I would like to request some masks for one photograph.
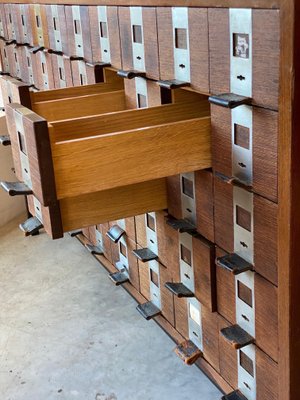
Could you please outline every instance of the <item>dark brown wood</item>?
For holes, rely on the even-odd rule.
[[[161,298],[161,302],[162,314],[168,321],[172,326],[175,326],[174,303],[174,297],[170,291],[165,288],[165,283],[170,281],[172,278],[172,271],[164,266],[160,264],[159,266],[160,278],[159,287],[160,285]]]
[[[276,400],[279,398],[279,394],[278,377],[279,379],[278,370],[278,364],[273,361],[273,360],[260,350],[261,349],[256,348],[256,381],[257,399],[262,400],[268,400],[272,399]]]
[[[30,95],[29,90],[29,86],[25,83],[16,80],[10,77],[6,76],[0,77],[0,82],[1,90],[3,101],[4,106],[9,103],[20,103],[26,107],[30,107],[31,105]]]
[[[158,244],[158,253],[160,262],[168,268],[173,270],[179,268],[179,249],[178,232],[173,229],[166,223],[166,219],[167,213],[163,211],[156,213],[156,221]]]
[[[254,239],[255,271],[262,275],[271,282],[276,285],[278,284],[278,254],[277,256],[278,248],[277,231],[278,225],[277,221],[278,215],[278,206],[275,204],[259,196],[254,196]]]
[[[214,243],[214,217],[213,194],[213,176],[212,171],[204,170],[195,172],[195,194],[196,202],[197,224],[197,231],[207,239]]]
[[[235,278],[233,274],[221,267],[217,266],[216,268],[217,286],[217,305],[218,313],[224,317],[228,321],[234,324],[236,320],[235,313]],[[216,257],[220,257],[227,253],[222,250],[216,247]]]
[[[279,347],[278,338],[278,288],[257,274],[255,274],[255,310],[256,342],[257,346],[270,356],[274,361],[278,361],[278,345]]]
[[[214,261],[215,259],[215,252],[214,245],[201,237],[193,236],[192,242],[193,244],[193,265],[194,269],[195,289],[195,295],[198,300],[206,307],[212,312],[216,311],[217,306],[216,295],[216,269]]]
[[[237,388],[238,384],[237,380],[238,376],[237,367],[238,369],[237,360],[237,352],[231,344],[225,339],[221,333],[219,333],[219,341],[220,371],[221,375],[233,388]],[[220,316],[219,317],[219,331],[230,326],[230,323]]]
[[[52,67],[51,54],[41,51],[34,54],[32,52],[31,57],[33,74],[33,78],[34,84],[37,89],[42,90],[54,89],[55,87],[53,71]],[[45,79],[43,74],[43,70],[45,73]]]
[[[203,341],[203,356],[216,371],[220,372],[219,349],[219,317],[217,313],[213,313],[206,307],[202,306],[201,309],[202,331],[203,335],[202,339]]]

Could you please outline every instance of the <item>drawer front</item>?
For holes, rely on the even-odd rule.
[[[49,45],[52,50],[63,53],[67,55],[69,54],[68,41],[68,34],[65,13],[65,6],[61,5],[46,5],[46,10],[48,30],[49,40]]]
[[[51,55],[51,60],[53,72],[55,89],[64,88],[68,87],[73,86],[72,74],[71,67],[71,62],[69,58],[60,55],[52,54]]]
[[[30,7],[31,18],[31,22],[33,34],[33,45],[43,47],[49,50],[50,46],[49,45],[48,26],[46,10],[46,6],[38,4],[31,4]]]
[[[278,106],[279,80],[279,10],[219,9],[215,8],[208,11],[209,29],[210,67],[210,91],[215,94],[232,92],[254,98],[252,103],[276,110]],[[247,63],[247,70],[243,67]]]
[[[193,89],[206,93],[209,93],[209,73],[208,50],[208,32],[207,9],[203,8],[187,8],[183,7],[177,8],[176,7],[170,8],[159,7],[157,10],[158,32],[160,63],[160,79],[165,80],[171,80],[175,79],[189,83]]]
[[[51,57],[51,54],[47,53],[43,51],[39,51],[35,54],[31,54],[32,67],[33,75],[33,79],[35,87],[40,90],[47,90],[55,88]]]

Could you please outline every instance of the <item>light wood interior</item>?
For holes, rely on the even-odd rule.
[[[86,227],[96,223],[98,224],[110,221],[142,214],[147,212],[156,211],[167,208],[167,203],[166,184],[165,179],[159,179],[133,185],[120,187],[115,189],[92,193],[71,198],[64,199],[60,201],[60,205],[63,227],[64,232]]]

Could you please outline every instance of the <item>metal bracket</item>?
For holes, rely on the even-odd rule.
[[[183,360],[185,364],[189,365],[193,365],[199,358],[203,356],[203,354],[200,350],[191,340],[187,340],[187,341],[180,343],[174,350],[175,354],[181,359]]]
[[[222,400],[247,400],[247,399],[239,390],[235,390],[235,391],[225,395],[220,399]]]
[[[169,215],[166,220],[167,225],[168,225],[180,233],[191,233],[196,232],[196,227],[189,222],[189,221],[182,219],[178,220]]]
[[[25,222],[20,224],[19,227],[25,234],[26,238],[28,236],[36,235],[39,230],[43,228],[43,225],[37,217],[32,217],[28,219]]]
[[[196,216],[196,212],[195,189],[195,175],[193,171],[189,173],[185,173],[180,175],[181,195],[181,200],[182,214],[183,218],[190,222],[192,225],[196,226],[197,217]]]
[[[137,77],[141,77],[145,78],[146,77],[146,73],[144,72],[133,70],[118,70],[117,75],[123,78],[128,79],[132,79]]]
[[[74,37],[75,45],[75,50],[76,56],[83,57],[84,57],[83,37],[82,34],[82,26],[80,10],[80,6],[76,5],[72,5],[73,26]]]
[[[5,45],[6,47],[17,43],[15,39],[8,41],[5,42]]]
[[[210,103],[216,105],[231,109],[244,105],[250,105],[252,101],[253,100],[249,97],[242,96],[234,93],[222,93],[224,94],[214,95],[209,97],[208,100]]]
[[[174,63],[174,67],[175,79],[179,81],[186,82],[190,82],[191,79],[190,74],[190,55],[189,38],[188,7],[172,7],[172,14],[173,36],[173,45]],[[185,38],[184,43],[179,44],[177,39],[179,32],[182,32]]]
[[[1,187],[11,196],[29,195],[33,194],[33,192],[26,184],[19,182],[0,182]]]
[[[247,400],[256,400],[256,349],[255,345],[251,344],[245,347],[237,352],[238,370],[238,387],[241,393],[245,396]],[[245,359],[247,360],[245,364]]]
[[[243,9],[233,8],[229,10],[230,40],[230,91],[237,94],[248,97],[252,97],[252,9]]]
[[[203,345],[202,322],[202,310],[200,302],[195,298],[191,298],[187,300],[188,312],[188,320],[189,334],[189,338],[202,352],[203,350]]]
[[[123,284],[127,282],[129,282],[129,278],[127,273],[121,272],[120,271],[113,273],[109,274],[109,277],[116,286],[122,285]]]
[[[188,298],[195,297],[194,293],[189,289],[182,283],[180,283],[166,282],[164,286],[173,294],[177,297],[180,298]]]
[[[228,327],[221,329],[221,333],[223,336],[231,345],[233,347],[237,350],[249,345],[250,344],[254,343],[255,339],[244,330],[238,325],[233,325]]]
[[[0,144],[4,146],[10,146],[11,144],[10,136],[8,135],[4,135],[0,136]]]
[[[35,54],[39,52],[39,51],[43,51],[46,49],[42,46],[35,46],[37,47],[30,48],[29,51],[30,53]]]
[[[52,29],[53,35],[54,33],[55,51],[56,51],[62,54],[62,44],[61,33],[59,27],[57,26],[59,23],[59,15],[58,6],[56,5],[51,5],[51,13],[53,21],[55,21],[56,26],[54,27],[53,25]]]
[[[109,239],[115,243],[117,243],[125,233],[125,232],[118,224],[114,225],[108,230],[106,234],[109,238]]]
[[[255,338],[255,293],[254,276],[254,272],[248,271],[241,274],[235,276],[235,283],[236,317],[236,321],[238,325],[250,335]],[[243,294],[246,290],[247,295],[246,299]]]
[[[181,283],[186,287],[192,292],[196,291],[195,290],[194,276],[193,257],[193,252],[192,235],[188,233],[179,233],[179,243],[180,275]]]
[[[138,77],[136,78],[135,79],[135,86],[136,98],[136,102],[137,108],[141,108],[148,107],[148,91],[147,82],[145,78]],[[144,100],[146,101],[142,102],[141,98],[146,99]]]
[[[221,267],[229,271],[234,275],[237,275],[243,273],[247,271],[253,271],[254,268],[253,265],[248,262],[233,252],[232,254],[226,254],[226,255],[222,257],[218,257],[216,260],[216,264]]]
[[[146,320],[150,320],[157,316],[161,314],[161,310],[157,307],[150,301],[149,302],[142,304],[138,305],[136,308],[139,312]]]

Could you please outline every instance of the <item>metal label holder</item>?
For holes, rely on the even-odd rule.
[[[191,82],[190,71],[190,59],[189,36],[188,7],[172,7],[172,13],[173,35],[173,45],[174,63],[174,67],[175,79],[179,81],[186,82]],[[176,29],[186,29],[186,48],[180,48],[176,47]]]
[[[196,211],[195,190],[195,176],[194,172],[190,172],[192,173],[185,173],[180,175],[181,195],[182,218],[188,220],[192,225],[196,226]],[[193,198],[186,194],[184,190],[184,179],[186,179],[190,181],[192,181]]]
[[[179,247],[180,269],[180,277],[181,281],[190,291],[194,293],[195,291],[194,275],[193,258],[193,250],[192,237],[193,236],[188,233],[180,233],[179,236]],[[183,259],[182,254],[182,245],[185,248],[189,251],[190,251],[191,257],[191,265]]]
[[[51,13],[53,21],[55,20],[55,27],[53,24],[53,29],[55,45],[55,51],[62,52],[62,41],[60,29],[59,24],[59,15],[58,6],[56,5],[51,5]]]
[[[98,27],[100,40],[101,54],[101,60],[102,62],[111,63],[111,55],[110,51],[109,32],[108,27],[107,10],[107,6],[97,6],[98,20]],[[101,23],[106,24],[106,37],[102,34],[101,29]]]
[[[203,341],[202,326],[201,305],[199,301],[197,299],[193,298],[189,298],[187,301],[188,311],[188,322],[189,334],[189,338],[202,352],[203,350]]]
[[[134,70],[145,72],[146,71],[145,62],[144,40],[143,27],[143,18],[142,7],[130,7],[131,32],[132,43],[132,47],[133,65]],[[134,35],[134,26],[141,26],[141,42],[136,41]]]
[[[256,400],[256,356],[255,345],[251,344],[241,350],[237,352],[238,368],[238,386],[241,393],[249,400]],[[241,352],[242,352],[252,361],[253,367],[253,376],[241,366]]]
[[[82,31],[82,26],[80,10],[80,6],[74,6],[73,4],[72,8],[73,24],[73,28],[75,47],[75,55],[79,57],[84,57],[84,49]],[[79,27],[79,32],[75,30]],[[76,27],[77,22],[80,25]]]

